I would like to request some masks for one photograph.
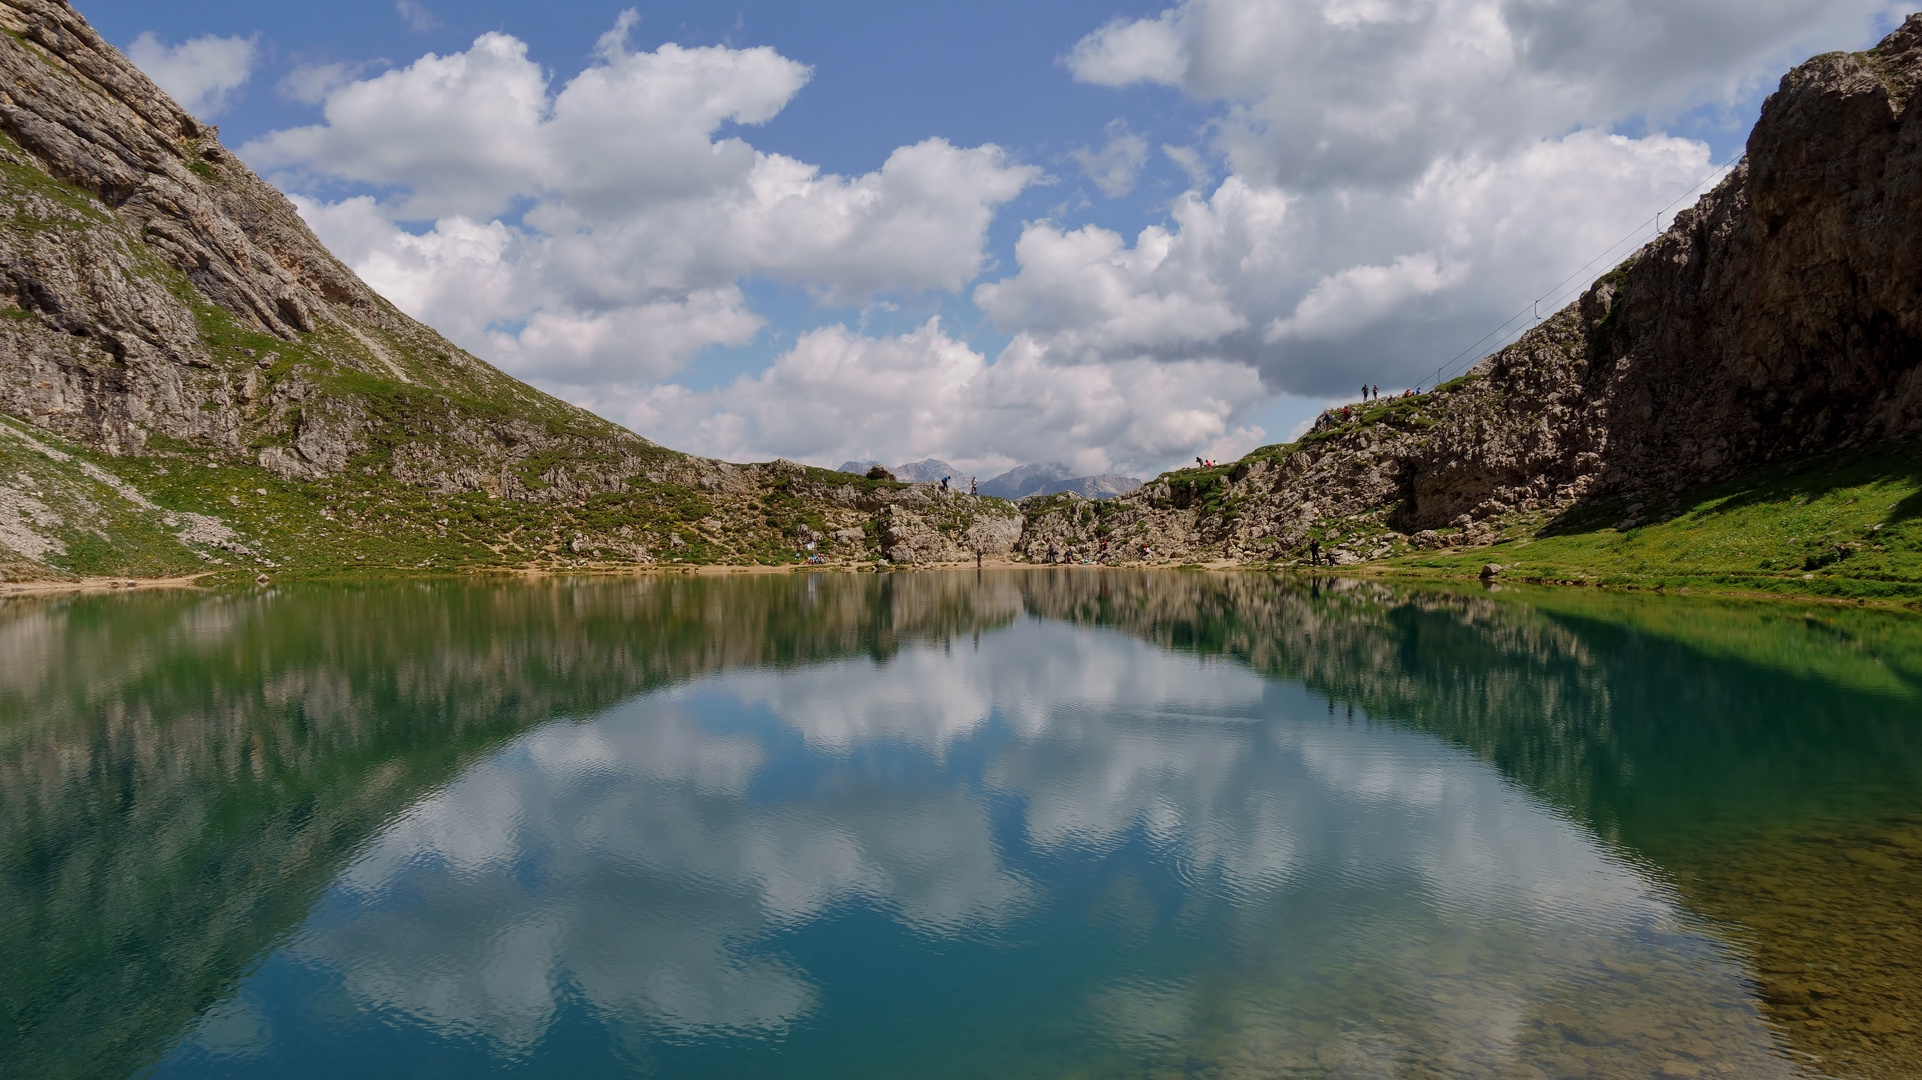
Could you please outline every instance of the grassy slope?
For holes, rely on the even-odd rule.
[[[137,505],[84,469],[93,458],[64,441],[9,418],[0,418],[0,483],[39,506],[21,523],[60,547],[41,556],[41,565],[68,576],[129,575],[161,577],[197,572],[207,567],[195,549],[180,541],[162,513]],[[46,577],[40,566],[9,560],[0,565],[0,579]]]
[[[122,244],[133,274],[156,281],[192,315],[211,364],[232,387],[250,379],[264,396],[289,379],[312,388],[301,409],[345,407],[368,421],[369,439],[342,471],[324,479],[288,481],[257,464],[260,451],[290,442],[286,426],[248,406],[209,400],[202,408],[243,408],[243,442],[236,453],[153,435],[142,457],[98,453],[13,416],[0,418],[0,486],[51,509],[27,525],[58,545],[34,561],[0,547],[0,580],[212,573],[240,578],[458,573],[488,570],[634,567],[645,551],[660,562],[764,564],[799,562],[794,536],[801,524],[823,533],[859,524],[869,531],[866,543],[825,547],[834,559],[871,558],[876,544],[870,520],[826,496],[849,487],[868,494],[907,486],[810,468],[738,471],[731,486],[702,487],[714,466],[634,438],[615,425],[499,373],[422,327],[397,334],[363,326],[364,338],[327,323],[291,342],[247,326],[128,233]],[[112,235],[127,226],[86,191],[64,184],[31,166],[0,160],[0,225],[16,239],[58,233]],[[524,498],[484,489],[441,494],[394,476],[396,465],[424,448],[440,467],[508,480]],[[460,434],[498,429],[541,440],[548,449],[519,455],[502,475],[499,459],[480,452]],[[177,514],[214,516],[235,532],[241,551],[181,540]],[[937,526],[966,528],[965,512],[946,506],[931,512]],[[0,302],[0,317],[33,323],[36,314]],[[131,500],[97,478],[101,472],[135,490]],[[24,160],[20,147],[0,135],[0,148]]]
[[[34,495],[60,519],[58,527],[36,529],[64,546],[34,564],[0,562],[0,580],[57,577],[167,576],[198,573],[244,581],[263,571],[278,579],[455,574],[534,567],[552,569],[616,569],[638,565],[614,553],[572,550],[571,538],[617,535],[625,528],[650,536],[680,535],[686,546],[660,550],[663,562],[780,565],[802,561],[790,539],[802,523],[822,533],[845,523],[849,510],[831,510],[820,492],[832,488],[897,490],[908,486],[811,468],[766,478],[752,496],[716,498],[694,485],[637,481],[625,492],[593,496],[575,504],[530,503],[473,492],[444,495],[355,471],[322,481],[288,481],[247,462],[184,452],[143,458],[116,457],[93,451],[10,417],[0,417],[0,485]],[[213,514],[232,529],[242,552],[179,540],[181,513]],[[925,514],[938,528],[966,529],[965,507],[937,507]],[[85,471],[88,465],[133,487],[151,505],[142,507]],[[859,549],[824,547],[836,559],[873,557],[872,529]]]
[[[1429,576],[1473,576],[1488,562],[1502,565],[1505,580],[1806,596],[1905,603],[1922,602],[1922,445],[1912,443],[1825,455],[1675,495],[1668,504],[1642,506],[1624,499],[1600,502],[1558,519],[1516,524],[1493,547],[1416,553],[1380,563],[1387,572]]]

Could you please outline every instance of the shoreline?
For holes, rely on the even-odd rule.
[[[161,589],[205,589],[200,580],[213,575],[210,572],[191,575],[167,577],[142,577],[126,576],[94,577],[69,580],[0,581],[0,598],[72,594],[120,592]]]
[[[495,568],[443,573],[399,572],[389,574],[297,575],[262,582],[235,571],[209,571],[188,575],[161,577],[116,576],[0,582],[0,600],[140,591],[256,587],[290,583],[511,579],[764,575],[819,573],[909,573],[966,570],[1109,570],[1270,574],[1453,586],[1476,586],[1488,591],[1544,589],[1725,599],[1777,603],[1816,603],[1840,607],[1922,612],[1922,601],[1887,598],[1849,598],[1810,593],[1735,589],[1710,586],[1590,582],[1498,576],[1485,580],[1476,575],[1442,573],[1378,564],[1315,568],[1211,560],[1204,562],[1037,563],[1002,557],[982,561],[900,564],[869,562],[810,565],[663,564],[557,568]]]

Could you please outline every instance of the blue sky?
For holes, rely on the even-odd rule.
[[[81,11],[287,192],[335,251],[408,310],[513,373],[674,446],[734,458],[943,457],[986,474],[1025,459],[1144,474],[1199,453],[1223,458],[1275,440],[1362,381],[1410,385],[1661,207],[1738,149],[1765,93],[1787,65],[1815,51],[1871,45],[1899,12],[1886,3],[1795,0],[1188,0],[1182,3],[648,3],[549,3],[358,0],[302,5],[231,0],[177,6],[101,1]],[[539,98],[492,149],[454,142],[437,152],[417,134],[474,122],[474,145],[492,138],[486,95],[510,86]],[[720,118],[683,131],[656,101],[698,85]],[[578,180],[609,161],[606,192]]]

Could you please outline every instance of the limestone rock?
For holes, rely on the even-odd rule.
[[[1517,514],[1558,514],[1587,499],[1679,490],[1794,457],[1922,434],[1922,109],[1914,108],[1922,81],[1922,15],[1916,15],[1869,53],[1821,55],[1789,73],[1765,104],[1742,164],[1663,233],[1566,307],[1458,380],[1423,396],[1324,413],[1298,444],[1257,451],[1225,472],[1184,469],[1123,497],[1099,521],[1065,503],[1032,515],[1026,548],[1087,545],[1096,531],[1179,558],[1234,553],[1305,560],[1307,543],[1333,527],[1407,533],[1414,548],[1488,545]]]

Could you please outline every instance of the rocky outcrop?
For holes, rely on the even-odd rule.
[[[1129,493],[1144,485],[1139,479],[1111,474],[1100,474],[1066,479],[1045,485],[1037,494],[1052,494],[1073,493],[1094,499],[1106,499]]]
[[[1922,435],[1922,109],[1915,108],[1922,77],[1922,14],[1867,53],[1819,56],[1789,73],[1765,104],[1741,166],[1659,237],[1557,314],[1456,381],[1426,395],[1331,411],[1298,443],[1258,451],[1229,467],[1169,473],[1097,517],[1072,502],[1028,507],[1034,535],[1068,547],[1107,538],[1173,558],[1294,559],[1313,541],[1348,563],[1416,547],[1490,542],[1513,521],[1546,519],[1603,498],[1622,501],[1629,525],[1680,490],[1797,456]]]
[[[854,543],[866,543],[871,533],[876,554],[894,564],[922,564],[972,561],[978,555],[998,557],[1009,555],[1021,535],[1024,521],[1020,513],[1005,501],[940,490],[938,484],[924,483],[901,488],[861,491],[848,486],[830,496],[837,503],[873,513],[868,530],[857,537],[853,531],[833,535],[845,551],[860,553]]]
[[[0,440],[0,465],[24,487],[0,498],[0,573],[14,577],[183,572],[208,567],[401,570],[790,561],[809,551],[839,560],[876,558],[882,545],[877,514],[899,506],[886,544],[917,563],[1009,550],[1021,516],[1002,501],[942,495],[931,486],[842,477],[784,462],[739,466],[677,453],[511,379],[398,311],[325,250],[286,199],[219,144],[215,131],[181,109],[61,0],[0,0],[0,411],[39,431]]]
[[[1922,433],[1922,109],[1922,16],[1867,53],[1820,56],[1792,72],[1764,107],[1743,166],[1660,237],[1571,305],[1457,381],[1425,395],[1326,414],[1299,443],[1263,449],[1228,467],[1175,471],[1121,497],[1097,501],[1070,493],[1004,501],[779,462],[741,466],[679,454],[513,380],[398,312],[322,248],[288,203],[58,0],[0,0],[0,410],[28,427],[0,441],[11,519],[0,533],[0,573],[177,572],[201,568],[442,570],[828,558],[923,563],[1070,552],[1100,561],[1299,558],[1311,542],[1338,565],[1426,546],[1484,544],[1522,520],[1538,523],[1608,498],[1634,523],[1682,488],[1790,457]]]

